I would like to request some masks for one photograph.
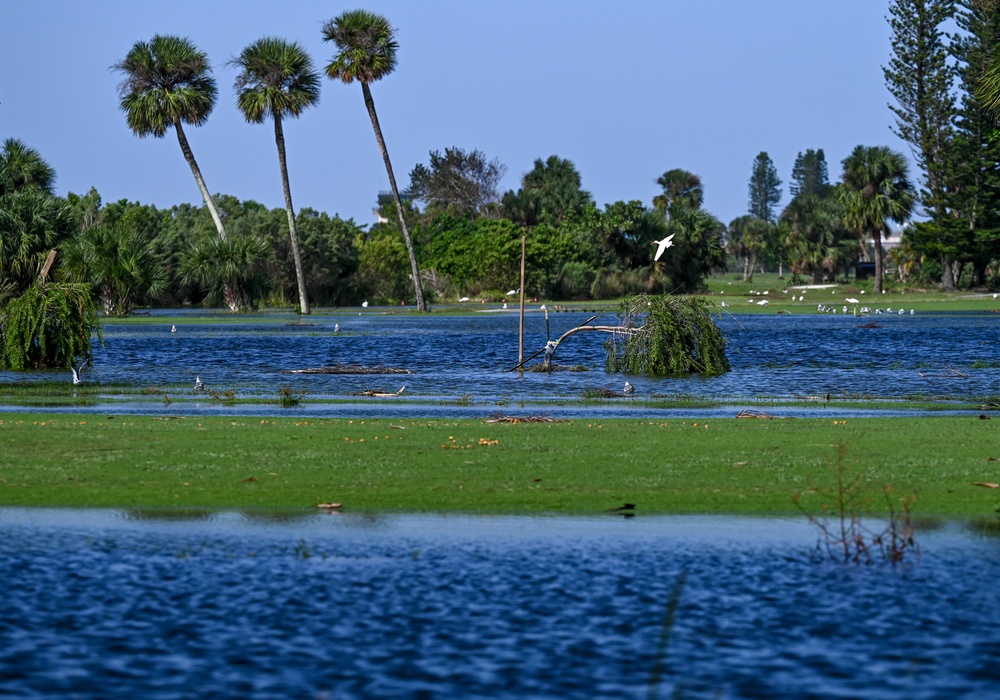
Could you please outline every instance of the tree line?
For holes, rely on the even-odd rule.
[[[747,280],[761,267],[791,272],[794,280],[842,279],[858,261],[875,260],[877,290],[884,274],[883,237],[917,213],[927,219],[907,226],[902,245],[890,253],[900,278],[950,286],[992,282],[1000,254],[996,111],[1000,101],[1000,68],[994,68],[1000,16],[995,4],[958,0],[895,0],[890,7],[894,57],[884,69],[898,135],[913,146],[920,173],[916,183],[910,177],[905,156],[882,146],[859,146],[843,161],[840,181],[831,183],[823,149],[799,152],[790,179],[791,202],[780,210],[782,182],[766,150],[751,163],[747,214],[725,224],[704,208],[701,177],[678,167],[655,179],[662,189],[649,206],[635,199],[597,206],[572,161],[554,155],[536,160],[514,191],[498,191],[507,167],[479,151],[449,147],[410,169],[408,189],[398,188],[369,86],[395,69],[397,42],[386,18],[363,10],[346,12],[322,26],[323,38],[336,48],[324,74],[330,79],[360,85],[389,179],[389,191],[378,197],[379,223],[369,226],[308,209],[294,211],[282,136],[285,122],[316,103],[321,76],[300,44],[268,36],[250,44],[235,59],[237,105],[249,123],[273,122],[285,206],[282,210],[210,192],[186,136],[185,127],[204,124],[215,104],[217,92],[207,56],[185,38],[160,35],[137,43],[114,67],[123,77],[117,92],[127,125],[138,137],[161,137],[173,130],[205,203],[164,209],[125,200],[105,204],[95,190],[62,198],[53,196],[54,169],[35,151],[16,139],[7,139],[0,154],[0,307],[30,287],[50,249],[61,251],[52,275],[63,281],[88,284],[106,314],[125,315],[140,305],[211,304],[239,311],[263,305],[334,306],[361,302],[426,305],[428,300],[499,299],[519,282],[521,236],[527,238],[527,295],[552,299],[603,299],[638,293],[701,292],[708,275],[736,266]],[[654,242],[673,234],[675,247],[659,261],[652,260]],[[953,20],[962,31],[946,36],[940,27]]]

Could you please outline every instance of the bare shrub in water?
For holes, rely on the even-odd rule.
[[[873,515],[883,519],[884,525],[881,530],[873,530],[864,520],[871,514],[872,485],[859,474],[850,470],[845,461],[847,447],[842,442],[838,447],[837,460],[831,469],[834,479],[833,487],[813,487],[807,492],[820,498],[819,514],[812,512],[803,503],[803,492],[793,495],[793,502],[820,534],[820,547],[831,560],[857,564],[871,564],[878,558],[893,564],[902,562],[908,551],[919,557],[919,549],[915,542],[911,519],[911,508],[917,497],[895,497],[891,485],[881,486],[881,494],[886,504],[886,515]]]

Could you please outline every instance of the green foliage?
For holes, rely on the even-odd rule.
[[[75,229],[72,213],[65,201],[49,194],[41,189],[32,187],[19,190],[0,196],[0,307],[6,298],[17,296],[25,292],[36,279],[50,250],[57,247],[72,234]]]
[[[166,280],[162,267],[157,261],[149,244],[136,229],[120,222],[115,224],[94,226],[82,232],[67,248],[64,266],[71,280],[92,285],[96,292],[106,315],[123,317],[129,315],[138,304],[153,300],[165,286]]]
[[[835,279],[837,275],[846,271],[856,258],[857,252],[856,236],[844,227],[840,208],[833,188],[827,187],[817,194],[809,194],[805,189],[794,197],[782,214],[779,223],[779,232],[787,260],[796,276],[809,276],[815,284],[827,279]]]
[[[60,284],[43,281],[33,285],[22,295],[9,304],[6,317],[0,326],[1,346],[0,365],[18,371],[36,368],[69,367],[77,358],[92,355],[92,335],[96,334],[98,341],[102,339],[100,325],[95,304],[90,294],[89,286],[85,284]]]
[[[172,127],[177,127],[183,122],[198,126],[205,123],[215,104],[217,89],[206,54],[198,49],[189,39],[167,35],[155,35],[149,42],[137,41],[123,60],[111,67],[124,74],[124,81],[119,85],[120,107],[125,114],[128,125],[137,136],[162,137]]]
[[[624,331],[613,333],[606,345],[606,371],[660,376],[690,374],[716,375],[730,371],[730,365],[725,354],[725,338],[712,319],[713,302],[703,297],[660,295],[638,295],[624,299],[619,310],[620,324]]]
[[[756,156],[753,164],[751,177],[748,186],[748,212],[753,216],[764,221],[770,222],[775,220],[776,214],[775,208],[781,200],[781,181],[777,174],[777,170],[767,152],[763,151]]]
[[[536,159],[533,169],[522,177],[521,189],[516,192],[510,191],[504,195],[501,201],[501,208],[505,217],[522,225],[530,227],[542,222],[558,224],[581,216],[592,199],[590,193],[582,189],[581,177],[572,161],[553,155],[546,160]]]
[[[704,197],[704,190],[699,176],[682,169],[671,169],[656,179],[656,183],[663,188],[662,194],[655,196],[652,203],[656,209],[666,216],[672,205],[679,203],[689,208],[697,209],[702,206]]]
[[[410,192],[413,198],[426,202],[430,211],[450,211],[459,215],[473,215],[483,213],[487,206],[496,203],[498,198],[497,187],[507,168],[496,159],[491,161],[478,149],[468,152],[456,147],[446,148],[443,155],[438,151],[431,151],[429,166],[418,164],[410,173]]]
[[[407,281],[408,261],[407,250],[398,236],[384,231],[371,236],[358,235],[355,242],[358,258],[356,281],[358,294],[370,302],[398,305],[400,301],[409,298],[410,287]]]
[[[181,272],[185,280],[203,285],[210,300],[221,301],[233,312],[252,310],[263,297],[268,287],[264,264],[267,248],[262,239],[254,236],[241,236],[227,239],[213,237],[196,245],[183,262]]]
[[[384,16],[364,10],[354,10],[345,12],[322,26],[323,41],[333,41],[338,51],[325,70],[329,78],[348,84],[357,81],[366,84],[377,81],[395,70],[398,45],[394,36],[394,29]]]
[[[904,155],[885,147],[866,147],[859,144],[843,162],[844,171],[838,193],[844,224],[856,233],[863,244],[870,237],[875,251],[876,270],[874,291],[879,294],[882,290],[883,259],[882,252],[882,237],[889,234],[888,222],[904,223],[912,213],[915,203],[914,189],[908,177],[908,164]]]
[[[794,197],[801,195],[822,195],[829,187],[828,169],[823,149],[808,149],[805,153],[800,152],[797,156],[793,166],[792,181],[789,187],[790,194]]]
[[[21,140],[9,138],[4,141],[0,154],[0,195],[28,189],[37,189],[48,194],[52,194],[55,178],[55,171],[41,156],[38,151],[25,145]]]

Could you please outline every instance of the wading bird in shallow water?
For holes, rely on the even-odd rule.
[[[200,376],[196,376],[196,378],[194,386],[195,390],[200,390],[204,388],[204,383],[200,380]]]
[[[624,393],[627,395],[632,395],[634,392],[634,386],[629,382],[625,380],[624,389]]]
[[[677,234],[672,234],[659,241],[654,241],[652,245],[658,245],[658,248],[654,256],[654,261],[658,261],[666,249],[674,245],[672,241],[673,237]]]

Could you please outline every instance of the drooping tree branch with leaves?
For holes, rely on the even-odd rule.
[[[696,373],[710,376],[729,372],[731,367],[725,353],[726,339],[711,317],[715,306],[711,300],[696,296],[652,295],[641,294],[624,299],[618,311],[618,322],[613,325],[582,325],[569,330],[546,349],[545,367],[550,370],[552,358],[558,346],[571,336],[583,332],[602,332],[610,335],[605,344],[605,371],[658,376],[682,375]]]
[[[6,316],[0,319],[0,365],[16,371],[46,368],[67,368],[92,354],[92,337],[103,343],[97,309],[87,284],[62,284],[42,280],[35,283],[24,294],[8,304]]]

